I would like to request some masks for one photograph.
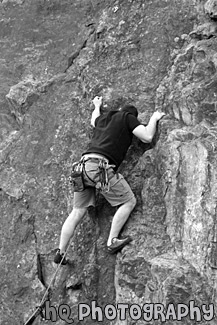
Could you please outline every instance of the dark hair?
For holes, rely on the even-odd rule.
[[[120,109],[120,111],[125,112],[127,112],[133,115],[137,118],[138,116],[138,111],[136,107],[132,105],[128,104],[124,106]]]

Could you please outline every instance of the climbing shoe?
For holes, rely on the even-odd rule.
[[[65,257],[63,259],[64,254],[60,254],[60,249],[57,249],[54,257],[54,263],[59,264],[61,263],[61,265],[65,265],[69,262],[68,261]]]
[[[123,239],[113,238],[112,241],[111,245],[107,246],[108,252],[111,254],[113,254],[119,251],[126,245],[132,241],[132,238],[131,237],[127,237]]]

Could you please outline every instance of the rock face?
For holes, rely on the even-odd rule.
[[[56,270],[56,266],[52,263],[54,250],[57,246],[62,224],[72,208],[73,192],[68,179],[71,163],[79,159],[90,139],[92,132],[90,118],[92,110],[91,101],[96,94],[104,97],[104,112],[128,102],[133,103],[140,110],[139,119],[146,123],[155,109],[163,109],[167,115],[159,124],[158,131],[153,145],[148,147],[135,139],[120,170],[131,186],[137,198],[137,205],[123,231],[123,235],[131,235],[134,241],[115,256],[107,255],[106,242],[114,210],[99,195],[97,209],[91,209],[77,229],[68,254],[73,264],[60,268],[50,291],[50,307],[59,308],[59,315],[46,309],[47,324],[68,324],[72,318],[75,324],[91,324],[98,321],[104,324],[122,325],[145,324],[195,324],[198,320],[202,324],[216,324],[213,313],[217,303],[216,287],[217,265],[217,227],[216,213],[217,191],[217,86],[217,44],[216,1],[184,0],[116,0],[60,0],[9,0],[0,2],[1,75],[0,80],[0,204],[1,216],[0,241],[1,325],[24,324],[39,303]],[[44,324],[40,315],[33,324]],[[65,315],[61,306],[67,307]],[[102,309],[96,313],[96,306]]]

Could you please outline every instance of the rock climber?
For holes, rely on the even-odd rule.
[[[127,105],[115,111],[110,111],[102,115],[100,109],[103,101],[102,97],[97,96],[92,100],[95,108],[92,113],[91,124],[94,127],[93,134],[89,147],[83,154],[81,158],[81,163],[83,167],[82,173],[83,181],[85,188],[81,191],[75,191],[74,196],[73,209],[65,221],[62,227],[59,246],[55,253],[54,262],[58,264],[67,264],[67,260],[64,255],[69,242],[77,226],[84,216],[89,206],[95,206],[95,192],[97,187],[107,201],[113,206],[118,208],[113,218],[110,231],[107,242],[107,248],[109,253],[115,253],[119,251],[132,240],[129,236],[125,238],[118,238],[121,230],[130,215],[136,204],[136,199],[128,183],[117,170],[123,160],[132,141],[133,135],[137,136],[143,143],[150,143],[152,140],[156,131],[157,122],[166,114],[156,110],[151,117],[148,124],[145,126],[139,122],[137,118],[138,114],[137,108],[132,105]]]

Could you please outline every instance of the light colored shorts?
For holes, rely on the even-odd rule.
[[[91,159],[85,162],[84,183],[86,187],[84,191],[80,192],[74,192],[74,202],[73,204],[75,208],[86,208],[90,206],[95,206],[95,196],[96,190],[95,185],[99,182],[100,178],[99,176],[100,172],[99,165],[98,161],[95,159]],[[116,206],[121,205],[125,203],[134,198],[134,195],[128,183],[120,173],[115,173],[112,167],[108,168],[109,189],[104,190],[100,189],[101,193],[105,198],[112,206]]]

